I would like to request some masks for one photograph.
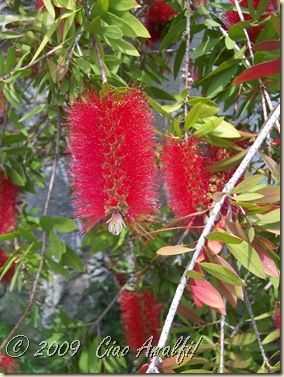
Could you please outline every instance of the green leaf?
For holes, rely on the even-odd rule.
[[[213,117],[216,118],[209,121],[197,129],[193,134],[199,137],[204,136],[210,133],[216,129],[221,123],[223,121],[224,117],[220,118]],[[196,129],[196,126],[195,127]]]
[[[264,153],[260,151],[259,152],[259,153],[261,157],[272,174],[272,175],[276,182],[279,182],[280,180],[280,167],[272,158],[268,156]]]
[[[225,39],[225,44],[227,49],[230,50],[235,48],[235,41],[234,41],[228,36],[226,36]]]
[[[57,217],[53,218],[54,228],[55,229],[60,232],[64,233],[68,233],[73,231],[77,229],[77,225],[74,220],[73,220],[69,218],[58,216],[60,217]]]
[[[62,264],[67,266],[75,270],[81,271],[85,271],[85,268],[83,263],[81,259],[77,253],[67,246],[66,247],[66,252],[62,255],[61,262]]]
[[[27,119],[35,115],[40,113],[41,112],[46,108],[47,108],[47,105],[43,105],[39,107],[34,109],[30,112],[28,113],[19,120],[19,122],[25,121]]]
[[[242,136],[240,134],[233,125],[223,120],[221,123],[211,134],[217,136],[221,138],[238,138]]]
[[[200,112],[200,118],[207,118],[212,116],[216,114],[220,111],[220,108],[212,107],[203,103],[202,104]]]
[[[274,341],[279,338],[280,338],[280,331],[281,330],[277,329],[275,330],[270,333],[263,339],[262,343],[263,345],[268,344]]]
[[[156,101],[152,98],[150,97],[148,97],[148,101],[151,107],[155,110],[160,114],[171,120],[173,119],[169,113],[163,109],[163,107]]]
[[[247,285],[238,277],[238,275],[227,268],[223,266],[217,265],[219,264],[201,262],[203,263],[198,264],[201,266],[202,270],[203,269],[220,280],[233,285],[236,286],[243,286]]]
[[[51,231],[49,233],[49,240],[50,248],[46,249],[46,253],[50,258],[52,254],[59,262],[61,260],[62,254],[64,254],[66,250],[66,245],[60,240],[56,234]]]
[[[166,48],[170,45],[181,39],[181,38],[186,26],[186,20],[183,18],[172,27],[169,30],[162,41],[160,46],[160,50],[162,50]]]
[[[67,278],[70,278],[71,276],[68,270],[65,269],[61,264],[54,261],[47,256],[45,259],[46,263],[49,267],[50,268],[61,275]]]
[[[247,153],[248,150],[246,149],[230,158],[215,162],[208,167],[210,171],[215,172],[219,172],[228,170],[240,163],[244,157]]]
[[[254,174],[254,175],[247,177],[236,186],[232,191],[233,194],[237,194],[244,193],[248,191],[252,188],[259,184],[264,178],[265,177],[261,174]]]
[[[123,34],[121,30],[116,26],[101,26],[97,33],[101,36],[103,36],[103,35],[109,38],[116,39],[121,39],[123,36]]]
[[[53,19],[55,18],[55,13],[54,8],[52,4],[51,0],[43,0],[45,6],[47,10]]]
[[[177,50],[174,62],[174,76],[175,80],[180,71],[181,65],[183,61],[183,59],[185,52],[185,45],[186,47],[185,41],[182,41],[179,46],[178,50]]]
[[[5,23],[5,24],[17,22],[25,22],[34,21],[35,19],[35,17],[25,16],[18,14],[4,14],[0,15],[0,23]]]
[[[279,186],[275,186],[269,185],[270,186],[259,188],[261,189],[253,190],[253,191],[263,195],[263,198],[258,199],[254,201],[254,202],[258,204],[265,203],[275,203],[280,201],[280,188]]]
[[[166,246],[159,249],[156,253],[156,254],[164,256],[170,256],[182,254],[193,251],[196,249],[194,248],[188,248],[181,245],[176,245],[174,246]]]
[[[5,69],[7,74],[11,71],[13,67],[14,67],[16,54],[15,49],[14,47],[10,47],[7,52],[6,58]]]
[[[263,198],[263,195],[258,193],[254,193],[248,192],[247,193],[234,196],[231,197],[232,200],[240,202],[252,201],[254,202],[255,200]]]
[[[43,38],[43,39],[35,54],[32,59],[30,63],[34,62],[36,59],[40,54],[46,45],[49,41],[53,34],[56,30],[61,22],[61,21],[63,17],[62,16],[57,19],[56,19],[46,34]]]
[[[14,239],[18,237],[19,237],[19,232],[12,232],[14,233],[9,233],[0,235],[0,241],[5,241]]]
[[[140,55],[136,48],[131,44],[122,39],[120,40],[114,40],[114,39],[103,36],[103,39],[104,37],[106,43],[115,50],[119,51],[127,55],[136,56],[140,56]]]
[[[191,270],[187,271],[187,276],[189,276],[191,278],[199,280],[204,280],[205,278],[205,276],[203,274],[199,273],[194,270]]]
[[[201,56],[204,55],[213,48],[213,47],[220,42],[220,38],[210,38],[203,42],[196,48],[194,50],[191,54],[191,58],[194,59],[196,59]]]
[[[97,0],[94,4],[92,8],[91,15],[92,19],[103,16],[108,10],[109,6],[109,1],[107,0]]]
[[[45,231],[49,231],[53,228],[54,222],[52,217],[50,216],[43,216],[40,220],[39,225],[40,223],[41,228]]]
[[[98,15],[98,17],[95,17],[88,26],[87,29],[90,33],[95,34],[97,34],[101,29],[101,19]]]
[[[109,0],[109,8],[116,11],[127,11],[136,7],[137,5],[136,1],[134,0],[118,0],[120,1],[114,0]]]
[[[200,116],[200,112],[202,104],[203,103],[198,103],[190,110],[185,119],[184,131],[186,131],[190,129],[193,125],[195,125]]]
[[[206,26],[218,27],[222,26],[221,25],[212,19],[206,19],[204,23]]]
[[[265,276],[261,261],[257,253],[252,246],[247,243],[248,242],[243,241],[242,243],[238,244],[234,244],[226,243],[227,247],[237,260],[249,271],[262,279],[265,279]]]
[[[230,233],[223,231],[216,231],[209,233],[206,237],[206,239],[226,243],[235,244],[239,244],[243,242],[244,241],[240,238],[235,236]]]
[[[235,337],[225,339],[224,342],[233,346],[243,346],[248,345],[252,343],[256,340],[256,337],[254,333],[242,333],[234,336]]]
[[[144,38],[149,38],[151,37],[148,31],[144,26],[138,19],[128,12],[126,12],[126,13],[122,15],[121,19],[135,32],[136,36]]]
[[[257,222],[258,225],[262,226],[265,224],[277,223],[280,222],[280,217],[281,211],[280,213],[280,208],[279,208],[272,211],[262,216],[261,217]]]
[[[8,175],[15,184],[22,187],[25,186],[26,182],[26,177],[24,172],[22,168],[15,170],[15,169],[14,165],[13,168],[8,167],[7,166],[6,171]]]
[[[102,20],[108,24],[117,26],[122,31],[125,36],[133,38],[136,32],[132,29],[130,25],[121,17],[119,17],[111,13],[107,12],[102,16]]]

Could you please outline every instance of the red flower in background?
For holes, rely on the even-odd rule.
[[[0,235],[12,232],[15,228],[16,224],[16,215],[17,211],[16,208],[16,204],[18,192],[18,187],[12,182],[8,179],[6,179],[4,175],[0,170]]]
[[[39,10],[43,8],[45,8],[45,4],[44,4],[43,0],[36,0],[35,3],[35,9]]]
[[[224,158],[229,153],[222,148],[218,148],[201,141],[194,137],[188,137],[187,140],[181,141],[175,140],[171,140],[165,143],[162,154],[164,182],[172,210],[177,218],[182,217],[198,212],[207,210],[212,202],[212,195],[216,192],[222,190],[224,185],[232,175],[234,170],[228,172],[216,173],[212,173],[208,168],[209,165]],[[187,224],[192,220],[188,219]]]
[[[278,310],[277,312],[272,315],[272,317],[274,321],[275,328],[280,330],[281,323],[280,306],[280,302],[275,302],[275,306],[276,310]]]
[[[136,351],[153,335],[153,344],[157,342],[159,338],[159,334],[158,330],[160,326],[160,317],[162,310],[162,305],[156,302],[152,296],[151,292],[138,293],[131,291],[123,290],[120,296],[120,306],[121,316],[125,334],[126,343],[130,348],[131,350]]]
[[[221,18],[225,25],[227,29],[241,21],[238,12],[233,10],[228,10]],[[247,31],[249,36],[252,41],[255,41],[259,33],[264,27],[265,26],[256,26],[258,27],[248,28]],[[276,0],[270,0],[265,12],[270,13],[274,12],[278,9]],[[248,0],[243,0],[239,3],[241,7],[248,8]],[[247,21],[252,21],[252,20],[251,16],[247,13],[243,13],[244,20]],[[259,4],[260,0],[252,0],[252,4],[253,4],[255,10],[257,9]],[[262,15],[260,19],[264,19],[268,17],[268,15]],[[230,0],[232,4],[234,4],[234,0]]]
[[[15,373],[19,369],[19,365],[17,361],[13,358],[0,352],[0,372],[9,373]]]
[[[76,100],[72,106],[67,109],[67,117],[69,124],[69,150],[71,154],[71,173],[75,199],[74,204],[76,217],[86,220],[84,231],[90,230],[100,219],[105,218],[109,224],[109,231],[114,234],[119,234],[126,221],[135,231],[148,220],[153,221],[153,215],[156,211],[157,197],[154,130],[152,124],[152,113],[147,103],[146,95],[139,88],[132,88],[124,91],[112,90],[100,94],[90,91],[80,100]]]
[[[176,11],[171,8],[168,4],[164,2],[164,0],[154,1],[150,6],[148,12],[146,26],[151,36],[151,41],[156,41],[162,38],[163,31],[166,24],[168,24],[177,13]]]

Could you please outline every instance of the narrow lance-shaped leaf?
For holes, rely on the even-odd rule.
[[[264,77],[274,75],[280,73],[281,68],[280,63],[280,59],[275,59],[275,60],[257,64],[252,67],[249,68],[243,72],[236,78],[233,80],[232,85],[246,82]]]

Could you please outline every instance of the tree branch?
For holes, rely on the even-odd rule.
[[[210,232],[221,209],[227,195],[223,195],[220,201],[216,203],[213,209],[205,227],[197,243],[196,249],[181,278],[173,299],[164,324],[157,347],[162,348],[165,346],[174,318],[182,296],[189,279],[187,272],[193,269],[201,251],[205,243],[205,238]],[[225,194],[229,194],[245,171],[247,167],[265,139],[267,135],[271,130],[280,114],[280,103],[278,103],[273,112],[269,116],[260,131],[258,136],[239,166],[231,178],[227,183],[222,191]],[[159,362],[159,359],[156,355],[152,360],[148,368],[147,373],[157,372],[156,366]]]

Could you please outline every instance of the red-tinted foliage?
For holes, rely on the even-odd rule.
[[[35,3],[35,9],[39,9],[38,10],[45,8],[45,4],[44,4],[43,0],[36,0]]]
[[[67,109],[67,117],[69,125],[69,150],[71,154],[71,165],[72,185],[75,197],[74,204],[76,217],[86,220],[84,228],[86,232],[93,227],[100,219],[105,218],[109,224],[109,230],[114,234],[119,234],[125,221],[135,230],[147,220],[152,221],[153,215],[156,211],[157,199],[154,129],[152,125],[152,113],[147,103],[145,95],[138,87],[121,91],[110,90],[99,95],[93,91],[89,92]]]
[[[281,324],[281,319],[280,308],[280,304],[279,302],[275,302],[275,306],[278,311],[277,312],[273,314],[272,318],[274,319],[274,324],[276,329],[280,330]]]
[[[171,8],[168,4],[164,2],[164,0],[155,1],[150,5],[148,14],[147,19],[146,26],[151,36],[151,41],[156,41],[162,38],[163,34],[164,26],[171,21],[173,17],[178,13]]]
[[[164,181],[171,208],[177,218],[187,216],[208,209],[212,201],[212,195],[217,191],[222,191],[224,185],[231,176],[233,171],[217,173],[210,172],[208,168],[209,165],[224,158],[229,153],[222,148],[214,147],[203,142],[194,137],[188,137],[185,141],[171,140],[164,144],[162,156]],[[190,223],[192,218],[186,221]]]
[[[0,170],[0,235],[12,232],[15,228],[16,224],[16,212],[17,214],[16,205],[18,191],[18,187],[12,182],[8,179],[6,179],[4,175]]]
[[[153,335],[153,344],[157,342],[159,338],[159,334],[158,330],[160,326],[160,317],[162,309],[162,305],[156,302],[152,296],[151,292],[138,293],[131,291],[123,290],[120,297],[120,304],[121,316],[127,345],[129,346],[131,350],[136,351]]]
[[[222,20],[224,23],[227,29],[241,21],[238,12],[233,10],[229,10],[222,16]],[[255,41],[259,33],[264,27],[265,26],[256,26],[258,27],[248,28],[247,31],[249,36],[252,41]],[[277,8],[277,4],[276,0],[270,0],[265,12],[269,13],[276,12],[278,7]],[[248,8],[248,0],[243,0],[239,3],[241,7]],[[247,21],[252,21],[252,20],[251,16],[247,13],[243,13],[244,20]],[[254,9],[257,9],[259,4],[260,0],[252,0],[252,3],[254,7]],[[265,14],[261,16],[261,20],[267,17],[269,15]],[[234,4],[234,0],[230,0],[232,4],[233,2]]]
[[[246,82],[264,77],[273,75],[278,74],[281,72],[280,58],[272,61],[269,61],[257,64],[247,69],[241,73],[238,77],[233,80],[232,85],[241,83]]]
[[[9,373],[16,373],[19,368],[19,365],[16,359],[13,358],[0,352],[0,372]]]
[[[13,263],[9,268],[7,272],[5,274],[0,281],[1,282],[5,282],[8,284],[10,284],[12,279],[15,272],[15,266]],[[3,250],[0,250],[0,268],[2,268],[8,259],[8,257]],[[2,270],[0,274],[1,276],[2,272]]]

